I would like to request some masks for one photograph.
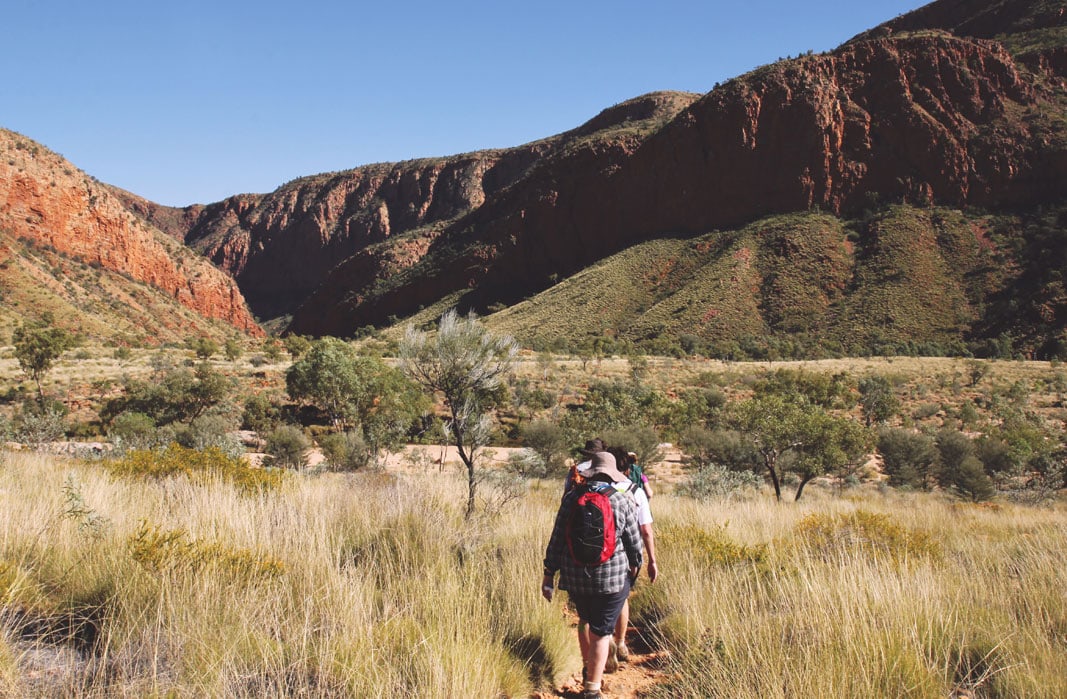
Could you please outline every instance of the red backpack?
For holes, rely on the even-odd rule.
[[[573,559],[581,565],[593,567],[603,564],[611,558],[615,550],[616,536],[614,515],[610,500],[611,493],[616,492],[614,485],[609,483],[588,481],[578,486],[578,495],[573,504],[567,520],[566,535],[567,545]]]

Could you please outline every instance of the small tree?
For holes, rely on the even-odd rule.
[[[266,441],[266,451],[271,457],[270,464],[275,466],[300,469],[307,464],[307,455],[311,445],[310,441],[301,429],[291,425],[282,425],[269,434]]]
[[[476,458],[478,450],[487,443],[490,429],[489,413],[498,399],[498,392],[517,352],[517,345],[510,336],[495,336],[482,325],[473,313],[462,319],[453,309],[442,315],[435,337],[408,325],[400,345],[400,356],[403,369],[415,382],[432,394],[441,394],[450,416],[446,425],[450,438],[468,472],[468,499],[465,515],[468,520],[474,511],[476,483]]]
[[[286,336],[283,342],[286,349],[294,360],[299,358],[311,348],[311,342],[305,337],[296,334]]]
[[[384,450],[393,450],[423,409],[424,402],[416,387],[399,371],[387,366],[377,358],[360,356],[350,344],[338,339],[326,337],[314,342],[302,358],[291,366],[286,375],[287,390],[293,399],[313,405],[319,409],[341,430],[357,428],[370,453],[376,457]]]
[[[47,319],[38,324],[19,326],[13,334],[14,353],[21,369],[33,380],[37,387],[39,402],[43,407],[45,402],[42,381],[62,353],[74,345],[73,337],[66,330],[54,327]]]
[[[242,356],[243,350],[242,346],[239,340],[235,337],[231,337],[226,340],[223,350],[227,360],[232,362],[237,360]]]
[[[894,392],[890,381],[883,376],[869,376],[859,381],[859,389],[861,396],[860,403],[867,426],[886,422],[898,413],[900,409],[900,402]]]
[[[214,339],[206,337],[199,337],[192,344],[192,348],[196,356],[204,362],[216,354],[219,350],[218,344]]]

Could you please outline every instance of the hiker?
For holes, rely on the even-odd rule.
[[[621,465],[620,470],[629,480],[621,485],[626,488],[626,493],[634,499],[636,508],[640,535],[643,543],[647,565],[647,574],[650,582],[654,583],[658,576],[658,568],[653,530],[652,526],[653,520],[649,501],[645,491],[633,478],[634,459],[629,458],[635,454],[615,447],[607,449]],[[630,653],[626,641],[626,635],[629,623],[629,598],[627,598],[620,612],[613,635],[615,643],[611,647],[616,652],[610,653],[606,665],[606,672],[614,672],[620,662],[628,662]]]
[[[637,453],[630,451],[627,455],[630,466],[629,478],[636,484],[642,487],[647,497],[651,499],[653,494],[649,480],[640,465],[636,464],[637,458]],[[620,465],[620,471],[627,472]]]
[[[643,548],[634,500],[614,487],[629,480],[616,468],[616,458],[609,453],[601,451],[592,454],[590,466],[584,472],[585,481],[575,486],[565,495],[558,511],[545,555],[542,594],[548,601],[553,598],[555,573],[560,572],[559,589],[567,591],[579,617],[577,636],[583,660],[583,699],[601,699],[600,689],[606,662],[614,644],[615,624],[643,562]],[[601,513],[606,518],[600,530],[600,558],[594,562],[584,562],[577,557],[586,558],[579,534],[587,533],[571,515],[589,513],[588,500],[604,508]]]
[[[601,438],[595,438],[586,441],[584,447],[580,451],[581,455],[587,458],[583,461],[578,463],[570,468],[567,475],[564,486],[564,496],[577,484],[583,482],[585,475],[585,471],[590,467],[592,456],[605,450],[605,444]]]

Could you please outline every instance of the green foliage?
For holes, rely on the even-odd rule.
[[[864,377],[859,383],[860,403],[867,426],[885,423],[898,414],[901,404],[893,389],[892,385],[886,377],[878,375]]]
[[[738,431],[721,429],[708,429],[695,424],[681,433],[679,444],[688,456],[687,465],[700,470],[720,467],[735,471],[758,470],[762,464],[759,452],[750,438]]]
[[[830,559],[847,558],[856,553],[868,556],[876,560],[883,559],[898,562],[917,557],[940,558],[942,549],[939,542],[927,532],[906,527],[895,522],[889,515],[859,510],[849,513],[834,514],[828,513],[814,513],[805,517],[796,526],[793,532],[795,539],[817,554]]]
[[[267,435],[265,452],[270,455],[270,465],[283,468],[300,469],[306,465],[308,453],[312,444],[302,429],[291,425],[281,425]]]
[[[284,337],[283,344],[286,350],[294,359],[298,359],[304,355],[312,346],[312,342],[306,337],[294,334]]]
[[[200,337],[191,342],[191,348],[197,357],[202,361],[206,361],[219,352],[219,348],[218,344],[214,339],[205,337]]]
[[[806,402],[798,397],[789,397],[778,394],[764,394],[732,407],[731,420],[735,428],[751,440],[771,478],[777,500],[781,498],[781,471],[784,466],[800,477],[794,499],[800,499],[805,486],[812,478],[838,470],[849,471],[856,467],[871,442],[871,434],[851,418],[840,418],[830,414],[820,407]],[[780,462],[781,457],[788,454],[788,458]]]
[[[936,442],[940,460],[938,472],[938,479],[941,485],[954,491],[960,495],[976,502],[992,498],[995,494],[995,485],[986,473],[982,463],[975,455],[975,444],[971,439],[956,430],[946,428],[937,433]]]
[[[53,401],[42,405],[26,402],[15,416],[13,434],[15,440],[21,443],[31,445],[39,445],[56,441],[62,438],[66,431],[66,424],[65,417],[67,412],[64,406]]]
[[[462,319],[453,309],[441,316],[436,336],[415,329],[413,325],[408,325],[400,345],[401,364],[406,374],[430,394],[440,393],[450,416],[447,427],[453,443],[468,472],[468,501],[466,511],[467,519],[474,513],[476,488],[475,457],[478,448],[486,443],[490,432],[489,412],[501,399],[500,389],[506,388],[503,382],[509,372],[518,348],[511,336],[496,336],[485,328],[473,313]]]
[[[663,451],[659,446],[662,441],[657,431],[648,425],[637,424],[603,431],[600,436],[608,447],[619,447],[628,452],[634,452],[636,456],[636,463],[647,470],[653,464],[660,462],[663,457]]]
[[[360,431],[349,431],[326,434],[319,438],[318,442],[326,461],[326,468],[337,471],[354,471],[368,466],[373,460],[375,455],[372,449],[365,442]]]
[[[524,425],[521,431],[523,444],[538,456],[549,472],[561,473],[564,469],[563,465],[570,446],[565,431],[554,421],[539,418]]]
[[[669,410],[668,401],[662,393],[647,385],[630,381],[615,380],[592,382],[586,391],[580,404],[572,405],[560,421],[568,435],[568,441],[573,444],[580,444],[590,435],[598,435],[610,431],[625,431],[637,426],[653,427],[662,423]]]
[[[226,341],[223,348],[224,355],[227,360],[232,362],[237,360],[242,356],[243,350],[242,345],[238,339],[234,337],[230,337]]]
[[[62,353],[74,345],[74,338],[70,333],[63,329],[52,326],[48,318],[37,324],[24,324],[16,328],[12,336],[15,356],[21,369],[37,384],[39,399],[43,405],[44,397],[42,383],[43,378],[51,369]]]
[[[702,568],[718,568],[741,565],[752,566],[758,570],[765,570],[769,563],[768,550],[766,545],[745,545],[734,542],[722,527],[709,530],[694,524],[676,524],[670,521],[657,525],[657,542],[665,550],[686,552],[697,560]]]
[[[427,401],[413,384],[398,370],[387,366],[378,358],[359,355],[351,345],[338,339],[326,337],[315,341],[301,359],[294,363],[286,373],[287,390],[294,400],[306,402],[318,408],[336,425],[344,429],[358,429],[364,441],[374,454],[398,447],[414,422],[427,406]]]
[[[271,431],[277,426],[281,419],[282,412],[280,403],[263,393],[259,393],[248,397],[245,402],[242,415],[242,428],[265,434]]]
[[[750,470],[732,470],[722,465],[713,463],[699,467],[695,472],[690,473],[688,478],[675,489],[679,494],[699,500],[727,501],[742,498],[757,491],[763,484],[763,480]]]
[[[853,404],[851,379],[844,373],[828,374],[824,372],[807,371],[800,369],[779,369],[760,379],[752,387],[757,396],[761,395],[778,394],[787,396],[798,395],[802,396],[810,403],[826,408],[848,408]]]
[[[178,422],[187,423],[202,415],[225,399],[231,391],[232,381],[205,362],[197,365],[193,371],[183,368],[162,369],[146,381],[131,379],[126,381],[124,395],[108,400],[100,411],[102,421],[109,424],[119,413],[129,412],[141,413],[148,416],[159,426]]]
[[[108,471],[119,477],[163,479],[182,475],[194,481],[218,479],[231,483],[243,492],[252,493],[274,490],[283,483],[283,475],[278,471],[251,467],[246,460],[228,455],[221,450],[213,447],[202,450],[190,449],[177,444],[172,444],[161,451],[133,450],[118,459],[106,460],[104,464]]]
[[[218,542],[208,542],[190,538],[186,529],[164,530],[143,520],[136,532],[130,536],[127,542],[127,548],[132,559],[147,570],[155,574],[199,574],[206,568],[214,568],[230,576],[236,581],[244,581],[281,576],[287,569],[282,561],[268,555]]]
[[[121,412],[113,418],[107,432],[108,435],[115,444],[134,449],[148,449],[156,446],[157,427],[155,422],[150,416],[139,412]]]
[[[279,362],[282,358],[282,345],[274,338],[267,337],[263,342],[262,351],[265,356],[270,362],[275,363]]]
[[[938,452],[933,439],[925,434],[897,428],[884,428],[879,434],[877,448],[883,459],[883,467],[892,486],[928,489],[934,484],[938,459]]]

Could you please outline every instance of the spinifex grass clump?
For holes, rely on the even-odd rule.
[[[283,481],[283,474],[278,470],[253,468],[246,460],[228,455],[216,446],[200,450],[191,449],[173,443],[161,451],[145,450],[130,451],[120,459],[106,462],[106,466],[112,473],[124,477],[146,477],[160,479],[172,476],[183,475],[195,481],[211,478],[218,478],[231,483],[244,492],[270,491],[279,487]]]
[[[278,576],[285,572],[285,566],[283,562],[273,557],[217,541],[211,542],[191,538],[184,529],[163,530],[145,521],[128,540],[128,548],[132,559],[153,573],[196,573],[207,567],[216,567],[227,574],[243,579]]]
[[[906,527],[895,521],[890,515],[861,510],[851,512],[835,514],[823,513],[812,513],[797,523],[794,534],[796,539],[812,553],[827,559],[847,557],[858,554],[898,561],[918,556],[938,556],[941,551],[939,543],[927,532]]]

